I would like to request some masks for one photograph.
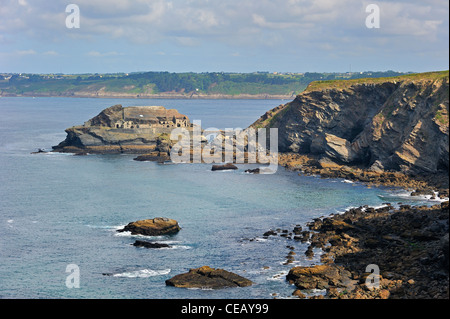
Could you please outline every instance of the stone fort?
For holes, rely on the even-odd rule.
[[[179,127],[190,127],[191,125],[188,117],[180,113],[174,109],[167,109],[162,106],[135,106],[131,107],[126,107],[121,109],[121,118],[115,121],[113,128],[120,129],[171,129]]]

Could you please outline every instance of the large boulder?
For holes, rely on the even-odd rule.
[[[286,277],[287,280],[295,284],[298,289],[326,289],[330,287],[342,287],[349,288],[355,283],[350,279],[351,273],[340,267],[333,264],[331,265],[318,265],[310,267],[295,267],[291,269]]]
[[[228,271],[221,269],[215,269],[208,266],[204,266],[199,268],[189,270],[189,272],[177,275],[170,279],[166,280],[166,285],[170,286],[186,288],[220,289],[222,288],[237,287],[245,287],[253,284],[250,280]]]
[[[177,221],[169,218],[157,217],[157,218],[135,221],[137,222],[132,222],[127,225],[122,229],[118,230],[120,232],[129,231],[133,235],[139,234],[149,236],[172,235],[176,234],[181,229]]]

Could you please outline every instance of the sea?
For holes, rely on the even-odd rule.
[[[134,161],[134,155],[97,155],[77,156],[53,152],[30,154],[40,148],[47,150],[65,139],[65,129],[83,123],[108,107],[117,104],[125,106],[159,105],[176,109],[193,120],[201,120],[203,128],[246,128],[269,109],[288,102],[280,100],[178,100],[124,99],[1,97],[0,102],[0,298],[13,299],[254,299],[291,298],[295,287],[286,281],[286,275],[292,267],[320,264],[320,251],[316,249],[314,258],[307,258],[304,253],[309,244],[279,236],[262,237],[267,230],[291,230],[298,224],[307,230],[306,224],[314,219],[344,212],[347,208],[365,205],[378,207],[387,203],[421,204],[430,205],[438,202],[425,197],[411,197],[406,190],[382,187],[368,187],[363,184],[340,179],[323,179],[317,176],[303,176],[279,167],[275,174],[247,174],[244,169],[258,167],[255,163],[238,165],[238,171],[211,171],[211,164],[163,164]],[[255,282],[252,286],[217,290],[168,287],[164,281],[174,276],[205,265],[233,272]],[[116,231],[130,222],[155,217],[165,217],[177,220],[182,228],[177,235],[150,237]],[[151,249],[131,245],[138,239],[169,244],[169,248]],[[289,251],[296,252],[294,263],[286,264]]]

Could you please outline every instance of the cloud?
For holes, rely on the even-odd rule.
[[[340,0],[270,0],[246,1],[238,0],[216,1],[199,0],[181,1],[147,0],[78,0],[76,4],[80,7],[81,23],[80,29],[68,34],[64,24],[66,1],[56,0],[51,4],[43,0],[38,0],[28,3],[24,0],[7,0],[0,10],[0,31],[7,33],[27,32],[30,36],[55,37],[64,37],[76,34],[88,37],[104,36],[115,39],[122,38],[135,43],[152,43],[169,40],[183,44],[180,38],[190,39],[185,45],[192,45],[192,39],[211,41],[212,36],[219,42],[231,37],[238,43],[245,43],[251,34],[275,31],[285,32],[280,36],[301,39],[322,36],[335,37],[344,31],[348,36],[360,34],[364,28],[364,22],[367,14],[364,9],[371,1]],[[386,35],[401,35],[405,37],[418,37],[426,40],[433,39],[441,26],[447,19],[448,5],[437,0],[407,2],[401,1],[380,1],[382,27],[380,31]],[[23,10],[24,5],[30,10]]]
[[[100,57],[117,56],[124,55],[123,53],[119,53],[115,51],[106,52],[102,53],[97,51],[91,51],[86,54],[86,55],[92,57]]]
[[[21,55],[34,55],[38,53],[36,51],[32,49],[27,49],[29,50],[20,50],[16,51],[16,54]]]
[[[67,47],[75,45],[80,56],[101,57],[122,56],[124,51],[141,52],[166,52],[168,57],[175,52],[199,50],[206,48],[212,54],[226,50],[223,56],[231,56],[233,52],[239,52],[242,61],[249,55],[264,55],[273,54],[289,56],[291,60],[311,58],[332,52],[338,58],[345,59],[350,53],[354,56],[375,56],[379,53],[390,52],[392,56],[399,56],[412,50],[425,52],[434,51],[448,54],[448,24],[449,2],[440,0],[379,0],[381,29],[366,29],[365,22],[367,15],[365,9],[373,0],[228,0],[224,1],[198,0],[76,0],[80,10],[80,29],[67,29],[65,25],[67,1],[25,0],[2,0],[0,7],[0,42],[4,50],[14,52],[34,43],[42,46],[31,46],[40,52],[49,52],[49,46],[57,52],[67,52]],[[194,53],[206,54],[205,50]],[[123,47],[118,49],[119,42]]]

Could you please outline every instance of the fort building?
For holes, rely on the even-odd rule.
[[[164,129],[171,129],[179,127],[190,127],[190,122],[187,116],[180,114],[176,109],[167,109],[161,106],[134,106],[132,107],[126,107],[121,109],[121,117],[114,122],[113,128],[120,129],[153,129],[157,128]]]

